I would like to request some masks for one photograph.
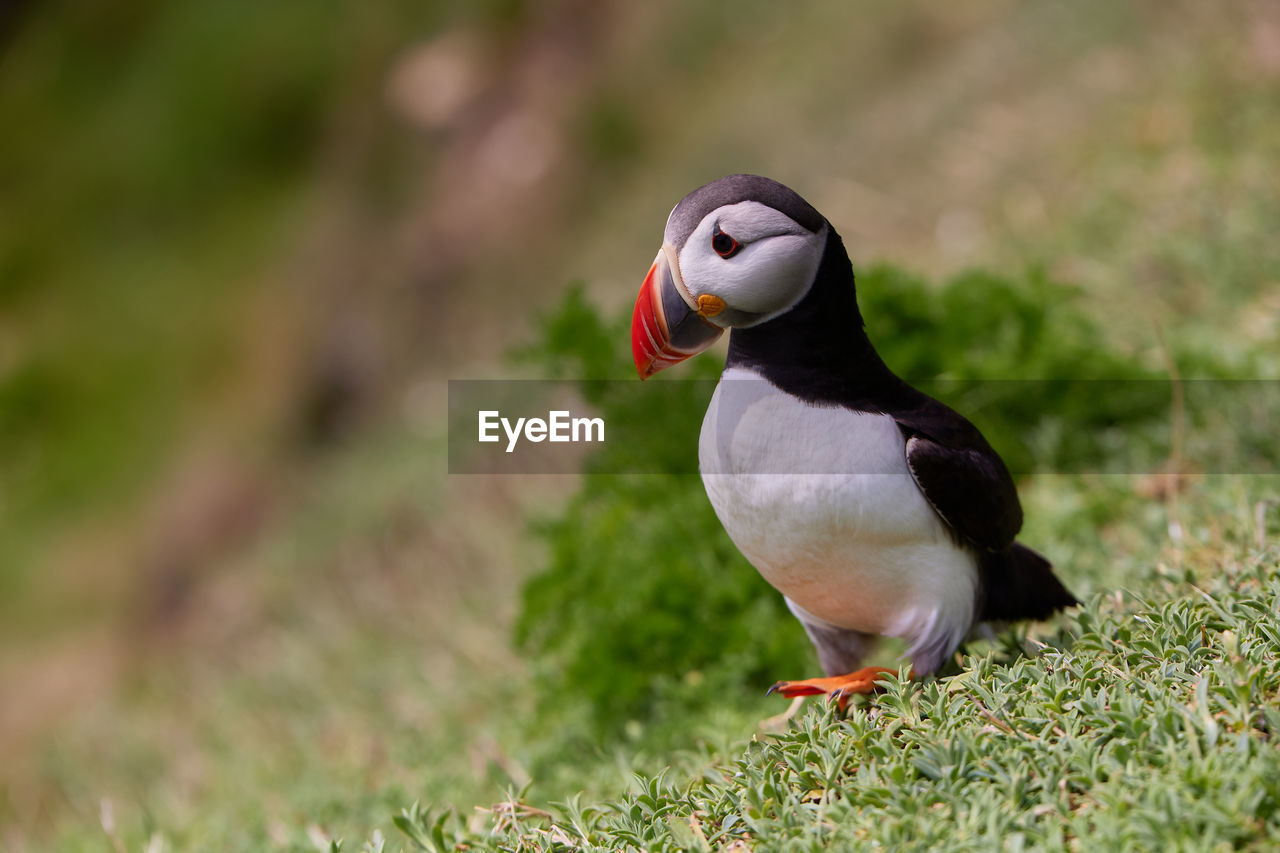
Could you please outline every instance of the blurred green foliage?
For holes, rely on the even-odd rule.
[[[6,124],[0,154],[0,311],[22,318],[9,370],[0,369],[0,440],[7,463],[0,470],[0,489],[11,497],[0,510],[0,582],[12,583],[33,521],[47,525],[105,494],[123,495],[162,466],[188,407],[234,364],[235,323],[264,252],[280,234],[280,214],[313,164],[343,58],[342,3],[291,1],[262,6],[249,3],[60,3],[62,14],[31,14],[18,40],[7,46],[0,82],[0,110]]]
[[[389,53],[417,33],[404,25],[440,19],[443,10],[400,1],[369,7],[332,0],[290,0],[264,5],[234,0],[228,3],[64,0],[22,13],[0,69],[0,305],[0,583],[3,619],[11,628],[31,612],[22,606],[25,581],[72,525],[126,510],[169,465],[208,413],[209,402],[241,373],[265,305],[279,312],[290,302],[282,272],[305,224],[317,173],[346,124],[363,123],[362,139],[386,135],[382,106],[360,91],[379,88]],[[216,414],[223,430],[249,419],[240,390]],[[284,341],[300,320],[283,314],[263,323]]]
[[[1129,465],[1149,463],[1150,459],[1134,459],[1135,452],[1156,448],[1164,441],[1170,397],[1164,374],[1146,369],[1108,345],[1104,331],[1085,309],[1083,294],[1073,286],[1053,280],[1038,268],[1017,279],[971,269],[934,288],[920,277],[890,266],[877,266],[859,278],[859,297],[869,336],[891,369],[973,420],[1015,473],[1035,471],[1077,471],[1106,463],[1109,456],[1122,456]]]

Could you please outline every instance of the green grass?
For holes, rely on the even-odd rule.
[[[480,801],[508,779],[498,768],[476,772],[464,745],[483,727],[499,731],[508,707],[519,707],[519,696],[500,684],[520,684],[521,668],[484,630],[455,627],[509,619],[516,591],[508,585],[507,568],[533,558],[517,534],[530,497],[517,493],[482,520],[459,508],[484,497],[485,484],[445,494],[435,478],[445,456],[440,434],[386,430],[312,468],[290,519],[211,583],[185,626],[143,637],[151,647],[144,665],[122,672],[114,698],[62,722],[56,735],[7,771],[25,775],[29,786],[0,790],[0,818],[17,814],[41,828],[40,849],[101,850],[100,803],[111,801],[116,822],[112,835],[129,849],[142,849],[155,834],[169,849],[313,849],[307,831],[318,826],[352,837],[373,830],[415,796]],[[192,657],[180,649],[199,636],[202,653]],[[310,594],[302,594],[294,580],[302,574],[311,580]],[[31,802],[55,803],[52,813],[32,810]],[[499,686],[469,676],[475,667]],[[538,503],[547,507],[549,489],[537,490]],[[482,530],[486,521],[500,526],[498,534]],[[423,571],[423,555],[430,555],[432,572]]]
[[[207,618],[229,621],[202,659],[157,657],[119,710],[101,709],[62,731],[38,767],[68,804],[42,850],[100,850],[99,800],[110,798],[117,820],[111,836],[130,850],[159,838],[167,849],[316,849],[314,838],[345,838],[348,852],[381,836],[385,851],[420,849],[391,820],[416,799],[430,805],[415,821],[424,827],[445,815],[443,851],[462,841],[476,849],[549,849],[556,838],[604,850],[617,845],[698,847],[691,814],[714,850],[740,836],[754,849],[809,849],[817,839],[890,839],[919,831],[920,850],[939,832],[958,849],[999,849],[1005,834],[1023,833],[1026,849],[1049,849],[1067,832],[1110,849],[1107,838],[1129,833],[1136,849],[1207,849],[1242,838],[1265,850],[1266,809],[1276,806],[1274,732],[1280,653],[1278,626],[1280,511],[1263,517],[1269,549],[1256,548],[1255,505],[1280,499],[1280,478],[1211,477],[1191,483],[1181,497],[1182,541],[1167,536],[1168,507],[1133,495],[1134,477],[1040,476],[1024,484],[1030,540],[1054,556],[1088,605],[1061,620],[970,647],[952,678],[897,686],[885,697],[856,703],[847,722],[815,702],[784,735],[756,734],[760,721],[787,706],[762,690],[776,676],[816,672],[799,625],[785,617],[760,624],[768,632],[697,680],[674,666],[651,712],[622,717],[613,737],[590,736],[589,704],[571,685],[543,695],[558,715],[536,714],[537,674],[457,625],[512,612],[503,567],[534,556],[514,542],[469,554],[467,526],[551,512],[539,490],[503,514],[477,519],[421,492],[422,479],[441,459],[420,436],[386,434],[317,475],[296,525],[252,559],[252,589],[222,589]],[[397,571],[401,556],[430,549],[449,555],[454,577]],[[797,654],[754,682],[737,668],[764,658],[769,643],[785,644]],[[304,570],[326,594],[298,597],[289,577]],[[275,603],[268,621],[228,609],[254,600]],[[735,583],[757,580],[749,566],[734,564]],[[1248,796],[1257,799],[1256,812],[1235,810]],[[443,519],[455,530],[445,538],[434,525]],[[1182,821],[1158,817],[1173,807]]]
[[[1155,850],[1273,849],[1280,839],[1280,615],[1280,552],[1233,545],[1200,578],[1192,570],[1152,572],[1146,596],[1124,591],[1094,596],[1043,641],[1011,633],[999,649],[964,657],[958,675],[925,683],[893,682],[881,696],[854,704],[846,717],[816,702],[781,735],[762,735],[691,776],[679,773],[639,774],[622,796],[531,806],[517,795],[498,805],[476,826],[467,827],[452,814],[410,809],[396,822],[410,837],[409,849],[560,850],[568,848],[657,850],[720,849],[739,841],[752,850],[819,850],[847,844],[918,850]]]

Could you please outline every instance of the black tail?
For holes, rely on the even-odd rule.
[[[1006,621],[1047,618],[1057,611],[1080,603],[1053,573],[1050,562],[1035,551],[1015,542],[1007,551],[986,556],[982,569],[985,596],[980,621]]]

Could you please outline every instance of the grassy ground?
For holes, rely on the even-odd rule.
[[[612,23],[621,31],[557,121],[585,172],[528,237],[519,218],[491,219],[535,250],[500,261],[507,274],[476,279],[450,314],[455,361],[435,360],[386,397],[373,426],[319,454],[286,447],[294,416],[274,396],[294,381],[297,338],[273,320],[309,310],[307,283],[336,267],[383,264],[388,255],[332,255],[334,184],[373,182],[355,208],[381,197],[397,147],[350,132],[380,114],[381,79],[397,46],[440,25],[350,15],[345,31],[363,35],[333,70],[334,39],[286,12],[246,48],[263,92],[314,110],[278,115],[270,100],[240,109],[233,78],[199,66],[205,37],[189,4],[111,24],[146,46],[129,65],[102,43],[86,80],[121,81],[61,114],[29,76],[5,76],[0,95],[29,132],[5,142],[5,248],[0,310],[0,428],[8,431],[2,512],[5,600],[0,842],[7,849],[316,849],[332,838],[414,848],[391,818],[415,800],[431,804],[426,825],[453,803],[445,842],[652,846],[775,849],[820,842],[944,837],[957,848],[1107,846],[1266,847],[1276,834],[1274,760],[1276,510],[1255,522],[1255,506],[1280,497],[1274,478],[1214,476],[1214,449],[1233,444],[1232,424],[1216,423],[1192,436],[1179,464],[1208,472],[1171,494],[1159,478],[1038,475],[1022,483],[1030,541],[1052,555],[1089,605],[1078,614],[967,657],[957,680],[902,688],[842,721],[815,707],[785,736],[751,740],[762,718],[781,710],[733,667],[672,673],[651,716],[618,718],[615,732],[586,738],[579,697],[542,694],[548,660],[514,652],[509,640],[525,579],[549,562],[545,541],[527,535],[527,520],[558,518],[577,483],[445,478],[441,375],[494,375],[502,350],[531,338],[525,308],[550,301],[577,276],[606,307],[630,301],[671,203],[699,181],[741,168],[772,174],[798,187],[838,224],[860,266],[884,259],[935,279],[976,263],[1022,282],[1033,264],[1083,288],[1079,305],[1108,352],[1152,372],[1212,365],[1219,375],[1277,377],[1280,194],[1270,167],[1280,153],[1280,23],[1268,4],[982,4],[950,9],[921,4],[675,9],[658,4]],[[262,470],[227,500],[263,505],[257,531],[209,557],[159,618],[139,603],[155,577],[136,570],[137,541],[164,525],[150,502],[170,503],[164,473],[182,465],[195,433],[220,449],[195,471]],[[266,114],[331,145],[262,181],[244,162],[284,157],[252,133]],[[6,57],[7,68],[58,68],[59,49],[81,56],[92,25],[62,47],[52,15]],[[169,81],[170,123],[133,150],[129,106],[155,100],[146,83]],[[162,141],[172,130],[193,134],[204,183],[191,189]],[[227,98],[227,121],[187,114],[184,81],[199,71],[207,99]],[[795,625],[780,623],[777,644],[804,647]],[[53,170],[48,141],[81,171]],[[730,698],[708,703],[704,685],[733,685]],[[157,214],[125,202],[168,198]],[[331,280],[325,299],[363,275]],[[75,241],[63,222],[92,222]]]
[[[841,715],[829,707],[812,706],[781,734],[758,737],[698,771],[639,775],[622,796],[600,800],[577,796],[550,807],[534,807],[515,796],[497,804],[479,821],[411,809],[398,821],[416,849],[822,850],[835,846],[872,845],[911,850],[1272,849],[1280,840],[1280,750],[1275,741],[1280,673],[1280,551],[1247,546],[1252,521],[1246,513],[1208,563],[1183,558],[1180,570],[1163,565],[1144,580],[1145,595],[1122,591],[1094,597],[1043,640],[1016,634],[997,650],[965,657],[956,676],[924,684],[894,683],[880,696]]]

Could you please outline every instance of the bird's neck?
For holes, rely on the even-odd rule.
[[[726,367],[743,367],[758,373],[783,390],[810,402],[853,405],[870,398],[878,398],[901,383],[879,357],[867,336],[857,302],[852,267],[840,236],[828,225],[829,234],[821,263],[809,291],[795,307],[771,320],[748,328],[736,328],[731,331]]]

